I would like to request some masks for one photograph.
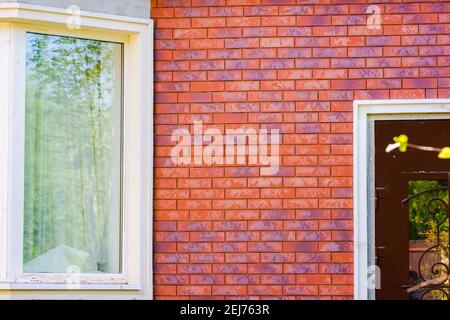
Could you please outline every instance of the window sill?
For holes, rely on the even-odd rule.
[[[37,291],[41,290],[46,291],[109,291],[139,291],[143,289],[141,285],[137,284],[74,284],[62,284],[40,283],[0,283],[0,291],[24,290],[33,291]]]

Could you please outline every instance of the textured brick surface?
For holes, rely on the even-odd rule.
[[[157,299],[195,298],[230,299],[242,298],[255,299],[350,299],[353,293],[352,148],[352,100],[357,99],[446,98],[450,96],[450,3],[442,1],[372,1],[381,8],[382,27],[378,30],[366,27],[368,3],[363,1],[299,0],[157,0],[152,3],[152,15],[156,22],[155,37],[155,146],[155,184],[154,263],[155,295]],[[271,177],[260,176],[259,167],[237,167],[205,166],[175,167],[170,160],[171,134],[175,128],[187,128],[195,120],[203,120],[204,126],[222,129],[246,126],[257,128],[280,128],[283,134],[281,173]]]

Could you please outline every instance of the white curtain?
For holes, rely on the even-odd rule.
[[[24,272],[52,272],[65,273],[77,268],[84,273],[104,272],[109,273],[120,273],[121,185],[122,50],[121,44],[65,37],[28,33],[27,38],[26,98],[24,221],[24,243],[23,248]]]

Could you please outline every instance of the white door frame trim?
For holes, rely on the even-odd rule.
[[[353,121],[354,143],[353,153],[354,195],[354,299],[359,300],[365,300],[373,298],[374,289],[369,289],[369,278],[373,279],[369,269],[369,263],[370,259],[369,252],[372,243],[368,229],[369,225],[368,219],[374,207],[374,199],[373,194],[374,186],[373,171],[374,160],[372,154],[374,146],[374,133],[371,124],[375,120],[387,120],[438,119],[450,119],[450,99],[409,99],[404,100],[355,100],[353,106]]]

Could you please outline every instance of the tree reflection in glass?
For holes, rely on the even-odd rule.
[[[27,33],[25,148],[24,236],[23,253],[25,273],[66,273],[69,268],[77,267],[82,273],[120,273],[121,190],[122,92],[122,44],[41,34]]]

